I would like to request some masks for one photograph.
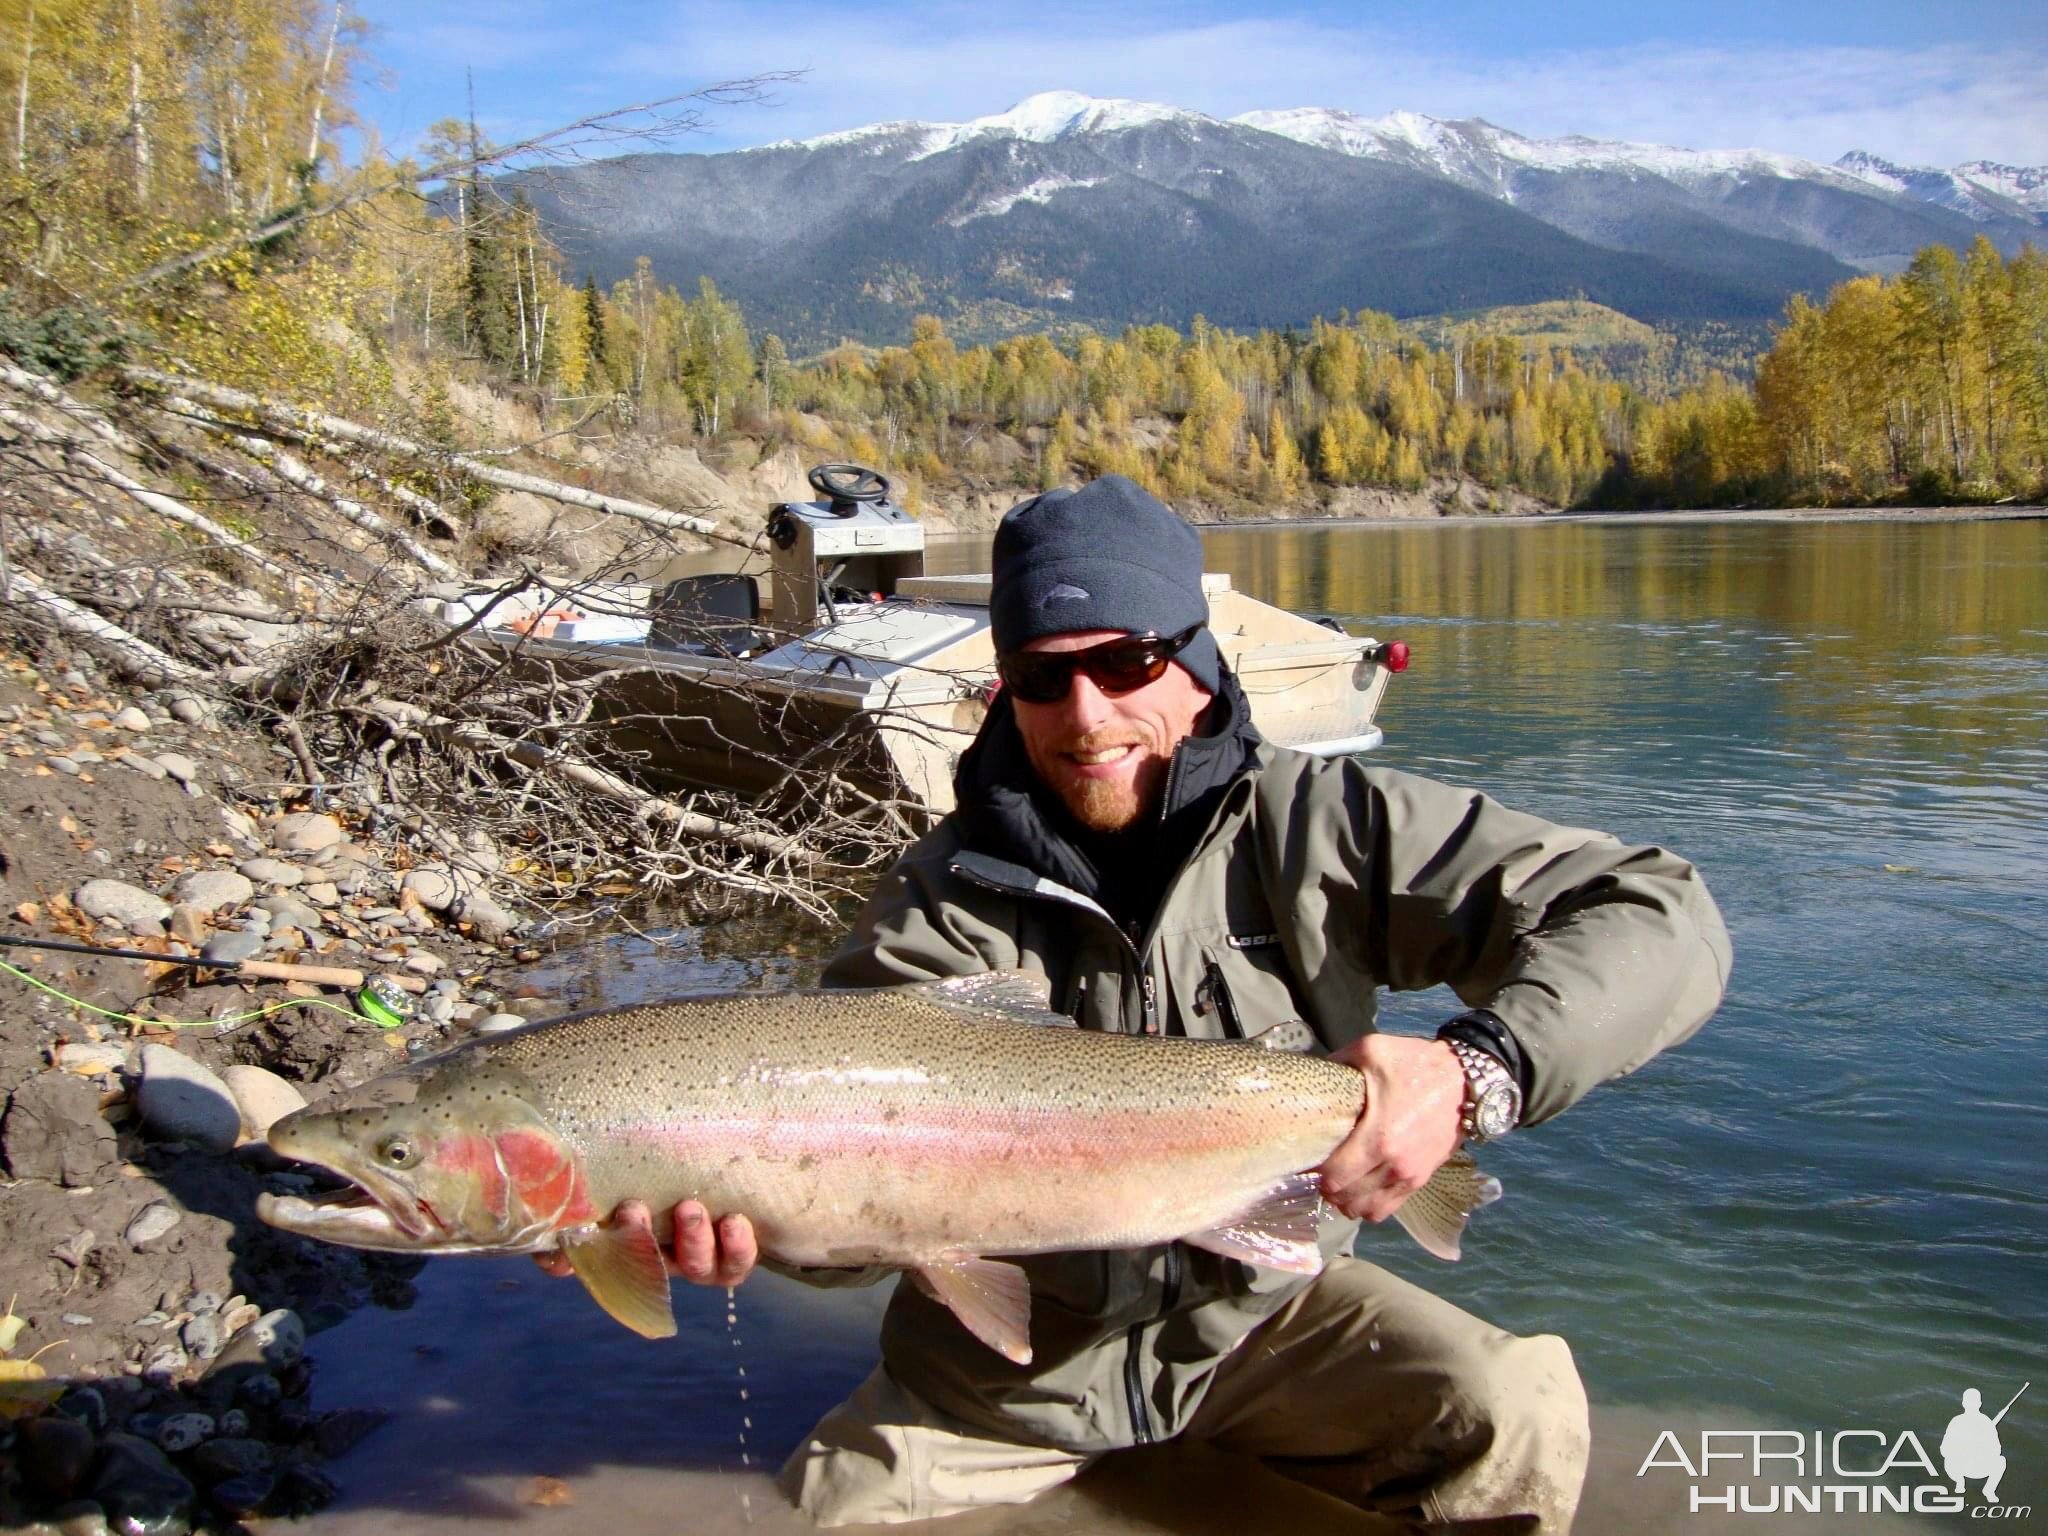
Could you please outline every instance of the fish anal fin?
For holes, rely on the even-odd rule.
[[[906,989],[948,1006],[1000,1012],[1018,1021],[1052,1027],[1074,1027],[1074,1020],[1052,1009],[1049,978],[1039,973],[1016,969],[1008,969],[914,984]]]
[[[587,1235],[565,1240],[562,1247],[575,1273],[599,1305],[620,1323],[649,1339],[673,1337],[677,1330],[671,1306],[668,1274],[658,1242],[649,1228],[642,1224],[615,1223],[602,1226]]]
[[[1238,1217],[1218,1228],[1186,1235],[1182,1240],[1192,1246],[1258,1266],[1305,1274],[1320,1273],[1324,1263],[1317,1239],[1323,1207],[1316,1175],[1302,1172],[1279,1181]]]
[[[1425,1250],[1443,1261],[1456,1262],[1461,1258],[1461,1240],[1472,1212],[1502,1197],[1500,1181],[1482,1172],[1467,1153],[1460,1151],[1447,1160],[1423,1187],[1407,1198],[1395,1213],[1396,1219]]]
[[[1029,1337],[1030,1300],[1028,1278],[1019,1265],[990,1259],[975,1258],[949,1263],[924,1264],[914,1272],[927,1290],[951,1311],[974,1336],[1015,1364],[1028,1365],[1033,1358]]]

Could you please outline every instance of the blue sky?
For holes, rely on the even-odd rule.
[[[2035,166],[2048,161],[2048,5],[2039,0],[1858,0],[1855,4],[1786,0],[1609,0],[1566,8],[1489,0],[1281,5],[1241,3],[991,5],[793,0],[355,0],[373,30],[357,114],[395,150],[409,150],[430,122],[463,111],[465,69],[473,70],[480,124],[500,142],[601,110],[771,69],[809,72],[762,105],[709,109],[703,129],[670,148],[723,150],[898,118],[955,121],[1000,111],[1032,92],[1057,89],[1158,101],[1225,116],[1256,108],[1330,105],[1372,116],[1403,107],[1437,117],[1477,116],[1534,136],[1576,133],[1704,148],[1762,147],[1826,161],[1858,148],[1908,163],[1950,165],[1977,157]]]

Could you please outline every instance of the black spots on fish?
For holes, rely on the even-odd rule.
[[[884,1110],[882,1117],[884,1123],[893,1123],[901,1119],[901,1110],[892,1106]]]
[[[815,1172],[819,1165],[819,1160],[815,1153],[806,1152],[799,1157],[795,1165],[797,1171],[805,1173]]]

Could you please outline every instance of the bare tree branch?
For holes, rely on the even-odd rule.
[[[351,191],[317,205],[280,215],[238,235],[157,263],[123,282],[118,292],[146,286],[206,264],[247,247],[265,243],[302,226],[397,191],[414,191],[482,169],[507,166],[525,157],[576,158],[594,146],[632,142],[656,144],[702,128],[703,113],[684,104],[736,105],[763,101],[771,86],[800,80],[803,71],[774,71],[597,114],[483,153],[445,159],[423,169],[405,169],[361,183]]]

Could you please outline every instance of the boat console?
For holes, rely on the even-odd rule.
[[[814,467],[807,476],[820,501],[779,503],[771,509],[768,525],[772,577],[768,623],[785,632],[803,633],[820,623],[838,623],[841,602],[875,602],[895,594],[899,581],[924,574],[925,531],[910,513],[890,500],[891,485],[883,475],[862,466],[835,462]]]

